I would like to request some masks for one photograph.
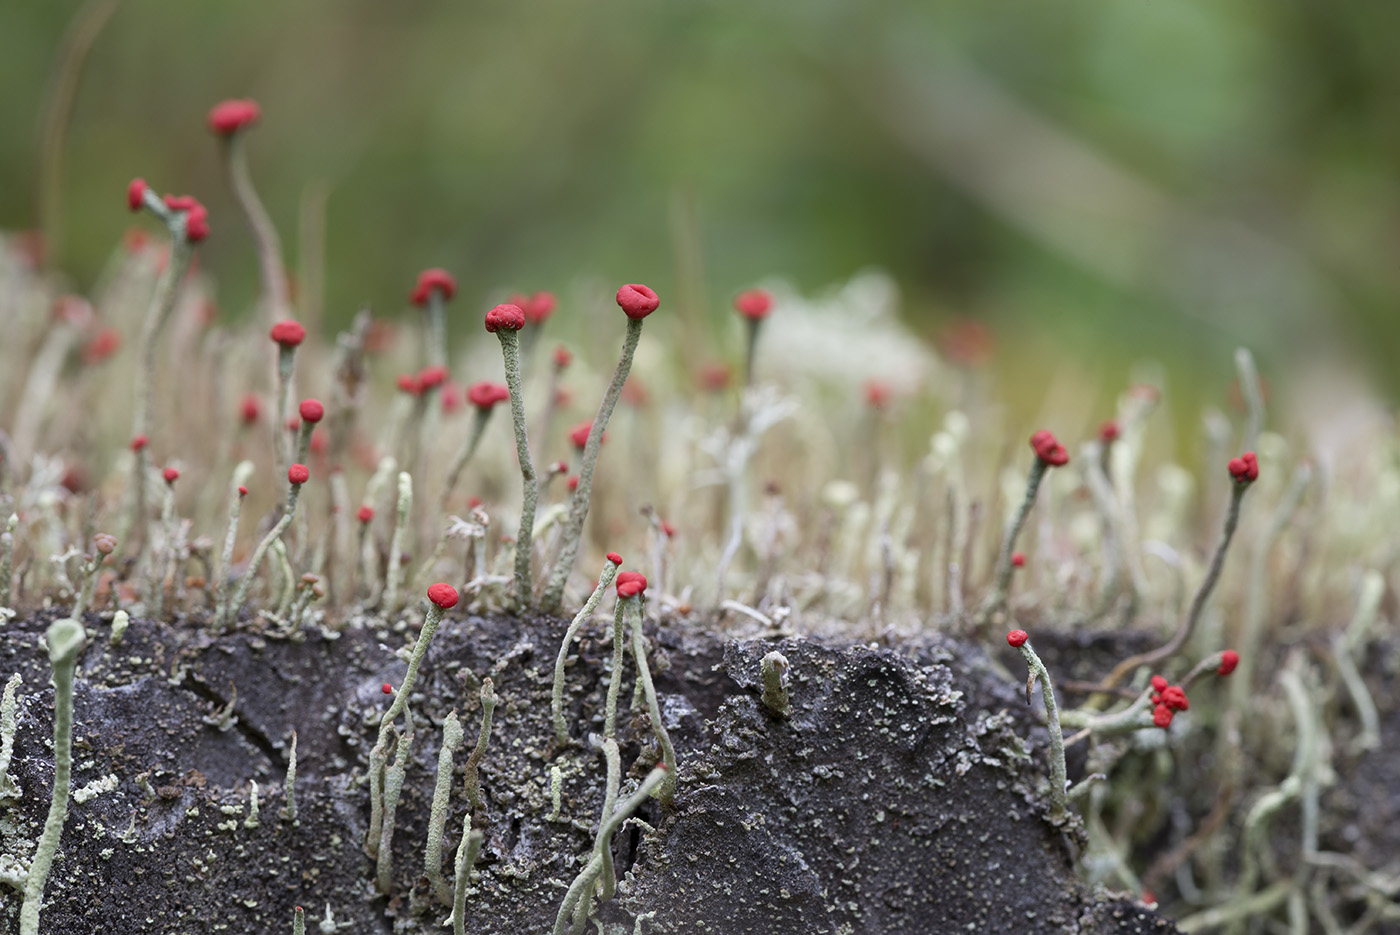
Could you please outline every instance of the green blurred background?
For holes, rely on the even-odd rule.
[[[1215,387],[1229,384],[1231,348],[1252,345],[1271,377],[1320,360],[1360,361],[1388,398],[1400,387],[1391,370],[1400,282],[1397,94],[1400,90],[1400,5],[1276,0],[1164,0],[942,3],[931,0],[542,0],[486,3],[253,0],[215,4],[123,0],[94,42],[73,102],[52,263],[87,288],[131,221],[122,201],[125,182],[140,174],[161,190],[193,193],[210,205],[214,234],[202,251],[227,315],[241,314],[253,300],[258,276],[247,233],[228,196],[204,114],[220,98],[253,96],[265,112],[250,141],[254,174],[296,267],[298,212],[325,187],[328,320],[345,321],[361,303],[397,315],[420,267],[443,264],[459,276],[466,301],[482,304],[503,289],[563,289],[583,276],[646,282],[718,318],[734,291],[770,276],[816,291],[875,266],[899,281],[907,319],[927,335],[964,316],[987,322],[998,338],[1003,366],[1024,374],[1050,353],[1074,354],[1119,380],[1132,361],[1148,355],[1200,370]],[[42,112],[68,29],[81,2],[0,3],[0,229],[38,228]]]

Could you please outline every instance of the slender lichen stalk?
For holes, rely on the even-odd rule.
[[[293,935],[305,935],[305,927],[304,910],[302,906],[297,906],[294,911],[293,930]]]
[[[563,710],[563,692],[567,654],[579,630],[596,609],[604,593],[612,584],[621,563],[621,557],[610,552],[597,584],[587,601],[568,627],[556,659],[552,695],[552,712],[556,738],[560,747],[569,743],[568,729]]]
[[[101,567],[107,556],[113,552],[118,544],[114,536],[102,532],[93,537],[94,552],[84,565],[82,572],[83,583],[77,600],[70,616],[74,619],[81,621],[85,612],[92,604]]]
[[[653,732],[661,748],[664,762],[669,771],[658,792],[658,798],[667,805],[672,801],[676,786],[676,754],[661,716],[658,699],[648,665],[642,625],[641,589],[626,595],[623,582],[619,582],[619,600],[630,623],[633,653],[639,683],[644,694]],[[642,588],[645,589],[645,579],[641,578]]]
[[[514,571],[515,595],[514,605],[517,613],[523,612],[532,598],[532,540],[538,490],[537,478],[530,454],[523,399],[519,339],[518,333],[524,322],[524,312],[515,305],[499,305],[486,315],[486,329],[496,334],[501,343],[506,381],[509,392],[519,465],[522,477],[523,499],[520,523],[516,537]]]
[[[394,700],[381,718],[378,740],[369,757],[369,776],[371,807],[371,819],[365,847],[368,857],[377,858],[384,816],[382,795],[385,769],[392,739],[393,722],[404,710],[416,679],[418,670],[446,610],[456,605],[458,598],[457,590],[444,583],[436,583],[428,589],[429,604],[424,623],[414,647],[403,682],[394,694]]]
[[[1031,436],[1031,444],[1036,456],[1029,473],[1025,495],[1016,513],[1008,524],[1004,533],[994,575],[993,591],[984,604],[979,617],[979,624],[984,627],[1005,610],[1014,567],[1012,558],[1016,541],[1034,505],[1040,485],[1049,467],[1067,464],[1068,455],[1064,448],[1049,431],[1041,430]]]
[[[71,781],[71,765],[74,671],[86,637],[83,628],[76,620],[59,619],[50,626],[46,635],[55,690],[54,713],[54,754],[55,770],[50,808],[25,882],[23,903],[20,912],[20,935],[38,935],[41,902],[48,875],[55,857],[66,818]]]
[[[148,438],[151,430],[151,410],[158,340],[174,309],[179,286],[187,273],[193,257],[193,247],[187,228],[187,212],[170,209],[151,189],[142,187],[140,204],[165,223],[171,236],[171,252],[169,260],[157,283],[138,339],[140,362],[135,373],[132,438],[139,441]],[[147,546],[150,538],[146,510],[146,480],[150,465],[148,447],[144,442],[135,445],[136,465],[133,474],[133,494],[131,510],[118,537],[123,543],[130,543],[133,529],[139,537],[135,544],[138,558]]]
[[[476,745],[469,756],[466,764],[464,781],[465,793],[472,811],[480,809],[482,805],[479,778],[479,766],[484,756],[490,737],[493,713],[498,699],[495,693],[492,679],[488,677],[483,680],[480,692],[480,699],[482,707],[482,720]]]
[[[1238,524],[1242,499],[1257,474],[1257,466],[1253,471],[1254,477],[1242,478],[1246,475],[1237,475],[1232,491],[1232,496],[1221,536],[1206,575],[1192,601],[1189,609],[1175,633],[1167,643],[1155,649],[1136,654],[1120,662],[1103,682],[1104,688],[1114,688],[1138,667],[1144,665],[1153,665],[1172,656],[1184,646],[1194,632],[1210,595],[1219,579],[1227,551]],[[1248,454],[1249,463],[1253,463],[1253,454]],[[1235,462],[1241,459],[1231,461],[1233,475]]]
[[[304,465],[293,465],[289,470],[289,492],[287,500],[287,508],[277,523],[258,544],[239,583],[233,599],[225,609],[225,618],[217,623],[221,629],[231,619],[235,617],[245,602],[253,581],[267,553],[290,525],[293,519],[302,486],[310,475]]]
[[[7,520],[5,528],[0,534],[0,608],[10,608],[12,595],[14,531],[18,522],[17,514],[12,513]]]
[[[230,186],[236,202],[249,224],[258,260],[267,322],[277,321],[289,314],[291,307],[286,273],[283,264],[280,237],[253,184],[248,162],[245,139],[247,133],[246,125],[226,134],[221,134],[223,156]]]
[[[452,891],[443,878],[442,869],[442,841],[450,809],[450,796],[453,768],[453,756],[461,747],[465,738],[465,734],[454,708],[443,721],[443,741],[439,752],[437,776],[431,808],[427,843],[424,856],[426,873],[433,896],[446,905],[452,902]]]
[[[1028,635],[1022,630],[1012,630],[1006,639],[1010,645],[1019,649],[1029,668],[1029,679],[1027,685],[1027,700],[1029,704],[1032,681],[1039,680],[1047,718],[1047,726],[1050,743],[1050,819],[1056,823],[1067,814],[1067,773],[1061,724],[1053,688],[1048,671],[1029,643]]]
[[[455,857],[454,888],[452,920],[455,935],[465,935],[464,919],[466,891],[469,885],[472,868],[483,846],[484,834],[479,830],[472,830],[469,814],[464,825],[464,832]]]
[[[385,615],[393,615],[398,609],[399,591],[403,577],[403,562],[402,558],[405,537],[409,526],[413,499],[413,487],[411,475],[407,472],[400,472],[398,476],[398,493],[395,528],[392,535],[383,601],[381,608]]]
[[[577,485],[570,503],[569,515],[560,532],[560,547],[544,591],[541,609],[547,613],[558,613],[563,601],[563,593],[578,553],[588,510],[593,477],[604,432],[626,382],[640,337],[644,318],[659,306],[659,300],[654,292],[643,284],[624,285],[618,292],[617,300],[628,318],[626,335],[617,367],[592,424],[584,447]]]
[[[384,782],[382,827],[377,858],[376,882],[379,892],[387,895],[392,887],[392,841],[395,830],[395,818],[406,775],[407,760],[411,749],[413,734],[411,729],[398,738],[395,760],[386,770]]]
[[[284,806],[281,812],[281,817],[293,824],[297,824],[297,809],[295,795],[295,788],[297,769],[297,732],[293,730],[289,756],[289,760],[285,778],[284,791]]]
[[[20,788],[8,771],[12,757],[16,728],[17,691],[21,683],[21,677],[17,672],[10,677],[0,698],[0,800],[19,796]]]
[[[584,868],[569,887],[556,919],[552,935],[576,934],[583,931],[587,917],[588,902],[599,879],[604,873],[605,861],[610,862],[611,844],[612,838],[625,822],[669,776],[665,764],[657,764],[644,780],[638,790],[620,805],[608,819],[602,823],[596,838],[593,854]]]
[[[219,566],[217,570],[213,589],[217,600],[215,615],[216,622],[222,622],[227,615],[227,606],[230,596],[231,579],[230,570],[232,563],[242,505],[247,493],[246,483],[251,477],[254,467],[252,461],[242,461],[235,468],[232,479],[228,520]]]

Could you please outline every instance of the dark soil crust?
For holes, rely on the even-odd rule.
[[[111,776],[116,787],[74,798],[46,894],[41,931],[66,935],[193,932],[287,933],[295,905],[307,906],[310,933],[330,905],[340,932],[441,932],[448,908],[428,904],[423,853],[443,717],[456,707],[472,744],[479,724],[478,680],[490,674],[501,701],[480,778],[486,802],[473,821],[487,836],[468,905],[467,932],[550,933],[565,890],[590,853],[603,796],[603,760],[586,739],[600,729],[611,641],[601,628],[588,629],[568,672],[566,702],[573,743],[556,750],[550,719],[550,685],[564,620],[448,616],[431,648],[410,704],[417,732],[393,845],[395,886],[388,898],[376,894],[362,845],[370,813],[363,777],[386,682],[400,683],[406,664],[392,652],[415,636],[352,626],[335,639],[312,629],[301,642],[245,630],[214,639],[191,625],[134,620],[120,646],[107,645],[108,626],[91,615],[75,705],[74,790]],[[728,641],[679,626],[650,631],[652,668],[682,769],[674,810],[652,802],[639,813],[656,833],[629,826],[614,842],[622,885],[600,914],[608,930],[658,932],[733,933],[1133,933],[1177,930],[1138,904],[1088,892],[1070,870],[1078,830],[1053,827],[1045,818],[1043,752],[1018,684],[975,648],[937,638],[893,649],[800,641]],[[0,629],[0,682],[18,670],[24,679],[14,764],[24,796],[0,810],[0,845],[27,858],[46,814],[52,775],[52,691],[39,639],[50,620],[43,615]],[[758,659],[777,647],[792,663],[792,717],[775,718],[759,702]],[[625,776],[641,777],[658,756],[644,714],[626,712],[620,734]],[[278,818],[292,730],[298,733],[297,823]],[[465,818],[460,753],[444,852],[454,853]],[[17,933],[18,897],[7,887],[0,908],[0,933]],[[563,814],[551,823],[550,766],[563,770]],[[252,780],[261,788],[260,824],[245,827]],[[214,715],[236,687],[235,722],[221,730]],[[633,694],[630,673],[622,684],[624,707]],[[147,773],[151,799],[137,783]]]

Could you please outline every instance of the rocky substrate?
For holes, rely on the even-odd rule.
[[[456,708],[472,745],[480,721],[479,680],[490,675],[500,700],[480,776],[485,804],[472,818],[486,839],[467,904],[470,933],[549,933],[564,893],[591,851],[603,797],[604,759],[587,741],[600,728],[612,639],[601,625],[588,626],[568,671],[566,698],[572,743],[557,749],[550,720],[551,672],[566,620],[449,615],[434,640],[410,703],[416,734],[393,844],[394,887],[379,895],[362,846],[370,814],[365,769],[387,683],[399,684],[406,664],[395,652],[416,634],[354,625],[337,635],[313,629],[293,640],[249,628],[215,638],[193,623],[134,620],[120,645],[108,645],[109,625],[92,614],[75,701],[73,801],[47,891],[41,930],[64,935],[223,932],[255,935],[290,932],[293,906],[304,905],[312,933],[330,906],[336,932],[439,933],[449,910],[429,899],[423,856],[443,718]],[[975,647],[935,638],[897,647],[840,645],[793,639],[730,641],[681,625],[647,629],[664,718],[678,751],[681,780],[673,809],[651,801],[614,841],[620,891],[599,913],[606,933],[652,932],[795,935],[799,933],[1124,933],[1177,931],[1139,904],[1086,890],[1071,871],[1078,830],[1048,823],[1042,748],[1019,685]],[[40,615],[0,628],[0,683],[15,671],[24,677],[12,773],[23,791],[20,800],[0,804],[0,864],[28,858],[47,812],[52,774],[52,690],[40,638],[52,617]],[[791,662],[792,714],[779,719],[760,703],[759,659],[775,647]],[[644,775],[658,755],[643,711],[633,709],[620,724],[625,783]],[[458,757],[444,853],[454,853],[467,809],[461,783],[466,749]],[[296,822],[280,817],[292,731],[297,732]],[[4,886],[0,932],[18,932],[18,894]],[[563,772],[562,813],[551,820],[550,769]],[[251,782],[260,789],[260,820],[248,826]],[[633,695],[630,665],[621,687],[624,709]]]

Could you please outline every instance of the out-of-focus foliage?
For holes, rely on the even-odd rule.
[[[503,289],[563,288],[581,276],[647,281],[684,307],[720,315],[732,291],[774,274],[816,289],[872,264],[892,271],[905,293],[905,314],[931,334],[956,315],[990,322],[1011,365],[1031,369],[1050,349],[1077,348],[1115,386],[1133,359],[1150,354],[1177,362],[1208,357],[1222,386],[1234,343],[1254,345],[1269,370],[1362,352],[1381,362],[1400,333],[1392,310],[1400,296],[1400,196],[1395,165],[1400,7],[1247,0],[1043,4],[888,0],[725,3],[700,0],[540,0],[494,3],[247,0],[221,5],[124,0],[93,46],[76,99],[62,171],[61,233],[51,262],[85,288],[128,226],[121,190],[134,174],[209,203],[214,230],[201,259],[218,276],[224,314],[242,314],[258,283],[250,243],[221,178],[217,149],[202,123],[209,105],[227,96],[257,97],[265,114],[251,141],[254,172],[296,268],[302,208],[326,185],[326,305],[330,321],[343,321],[364,301],[385,315],[401,309],[418,268],[443,264],[460,276],[466,307],[481,307]],[[0,4],[0,229],[36,228],[41,113],[64,33],[80,2]]]

